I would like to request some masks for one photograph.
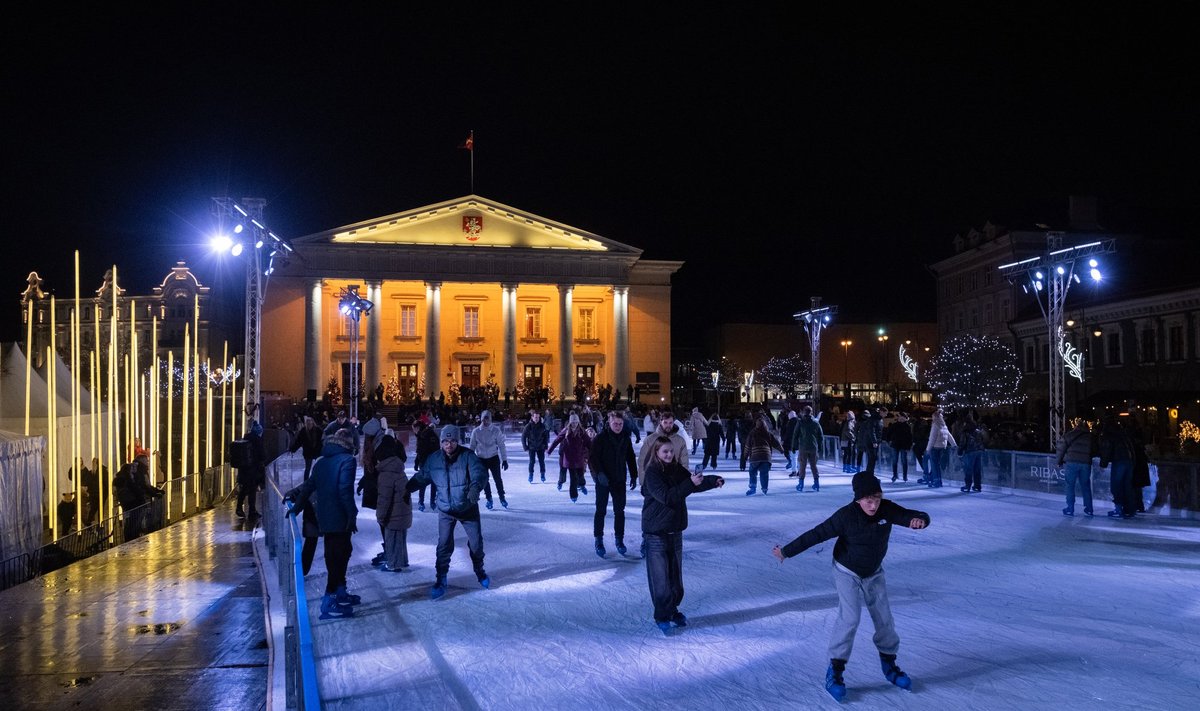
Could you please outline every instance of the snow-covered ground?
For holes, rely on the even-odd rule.
[[[557,465],[548,468],[547,482],[530,484],[518,440],[509,440],[511,466],[504,476],[510,509],[483,510],[483,534],[492,590],[479,588],[459,528],[446,597],[430,601],[438,515],[416,511],[409,535],[410,572],[380,573],[368,563],[381,547],[373,510],[362,510],[349,574],[350,588],[364,597],[354,619],[318,621],[317,608],[326,583],[320,548],[307,584],[322,697],[328,708],[547,709],[792,709],[834,703],[823,688],[828,633],[838,603],[830,575],[832,540],[780,565],[769,550],[808,529],[851,500],[849,478],[830,462],[822,462],[822,491],[798,493],[777,459],[769,495],[746,496],[746,477],[733,460],[719,460],[726,487],[689,497],[690,526],[685,535],[683,610],[691,624],[665,637],[653,623],[644,567],[639,557],[641,494],[631,492],[627,514],[628,557],[617,556],[612,544],[612,514],[607,517],[604,560],[593,551],[594,491],[575,504],[556,489]],[[927,530],[894,529],[885,568],[901,646],[898,662],[914,679],[913,692],[903,692],[884,680],[871,639],[873,628],[865,613],[847,670],[848,704],[858,708],[917,709],[1179,709],[1196,707],[1200,687],[1200,522],[1145,515],[1133,521],[1110,520],[1100,499],[1095,519],[1063,517],[1058,498],[959,493],[957,486],[932,490],[883,478],[886,497],[932,516]]]

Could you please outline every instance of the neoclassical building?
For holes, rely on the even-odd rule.
[[[643,260],[640,249],[475,195],[462,197],[294,239],[295,256],[271,275],[262,318],[261,388],[299,397],[318,397],[332,378],[347,392],[350,373],[351,319],[338,311],[341,295],[353,285],[374,307],[359,323],[358,357],[368,389],[396,377],[402,394],[435,398],[453,385],[483,385],[491,378],[501,390],[548,386],[571,399],[576,381],[602,386],[608,383],[625,395],[630,385],[655,401],[670,389],[670,279],[683,262]]]

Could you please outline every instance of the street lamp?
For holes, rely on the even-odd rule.
[[[846,398],[849,399],[851,395],[851,390],[850,383],[848,379],[848,348],[853,344],[853,340],[842,340],[840,343],[844,350],[844,358],[843,362],[844,368],[844,375],[843,380],[846,384]]]
[[[887,342],[889,338],[884,329],[880,328],[878,332],[880,334],[877,338],[881,345],[883,354],[882,369],[883,367],[882,378],[883,390],[886,392],[887,385],[890,380],[888,369],[888,359]]]
[[[359,323],[362,316],[369,315],[374,303],[361,297],[358,292],[359,285],[350,285],[339,291],[339,312],[351,319],[350,348],[350,414],[351,418],[357,418],[359,359],[358,355]]]
[[[717,406],[717,415],[720,416],[720,394],[719,385],[720,371],[713,371],[711,374],[711,378],[714,390],[716,390]]]
[[[1042,312],[1048,331],[1048,344],[1060,344],[1063,340],[1064,315],[1063,310],[1067,294],[1072,283],[1080,283],[1075,262],[1083,262],[1079,270],[1087,269],[1093,281],[1099,282],[1102,278],[1097,255],[1115,253],[1115,240],[1110,238],[1068,247],[1062,247],[1064,234],[1060,232],[1046,232],[1047,251],[1044,255],[1032,257],[1000,266],[999,271],[1013,284],[1020,284],[1024,293],[1032,293]],[[1054,450],[1065,428],[1064,381],[1066,362],[1062,354],[1062,348],[1051,345],[1049,349],[1050,360],[1049,377],[1049,412],[1050,450]]]

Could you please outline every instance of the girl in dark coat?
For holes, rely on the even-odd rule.
[[[406,458],[403,448],[390,434],[384,434],[375,452],[378,493],[376,516],[384,535],[384,545],[385,561],[379,569],[385,572],[400,572],[409,565],[407,547],[407,531],[412,525],[412,512],[411,495],[405,491],[408,481],[404,466]]]
[[[654,622],[664,634],[669,634],[672,624],[681,627],[687,625],[687,618],[677,609],[684,595],[682,579],[682,532],[688,527],[686,497],[693,493],[723,486],[725,480],[719,476],[691,473],[675,460],[675,445],[667,436],[657,436],[651,444],[655,447],[655,456],[643,474],[641,491],[644,497],[642,523],[648,583],[654,610]]]

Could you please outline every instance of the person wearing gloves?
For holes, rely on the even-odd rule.
[[[890,682],[903,689],[911,689],[911,679],[895,664],[900,642],[894,626],[882,563],[887,551],[892,525],[898,525],[917,530],[927,527],[931,521],[927,513],[905,508],[883,497],[880,480],[866,471],[854,474],[852,481],[854,500],[836,511],[825,521],[783,546],[775,545],[771,553],[781,562],[836,536],[833,552],[833,577],[839,600],[838,612],[829,646],[830,663],[826,672],[826,690],[839,702],[847,695],[843,672],[850,656],[864,603],[870,615],[875,629],[873,640],[878,651],[884,675]]]
[[[353,616],[352,606],[361,603],[359,596],[348,593],[346,573],[352,550],[351,535],[357,531],[356,519],[358,511],[354,493],[356,465],[353,449],[355,445],[352,431],[341,429],[325,436],[320,458],[315,462],[311,476],[284,496],[285,501],[291,501],[290,513],[296,513],[302,510],[311,497],[315,497],[315,505],[319,530],[324,542],[324,557],[328,578],[320,609],[320,619]]]
[[[408,480],[405,471],[406,455],[404,449],[390,432],[380,436],[374,453],[378,479],[378,497],[375,517],[382,528],[385,559],[379,569],[384,572],[402,572],[409,564],[407,548],[407,531],[412,525],[412,512],[411,495],[406,490]]]
[[[497,493],[502,507],[508,508],[501,471],[508,469],[505,439],[501,426],[492,422],[492,413],[487,409],[481,413],[479,426],[475,428],[471,434],[468,448],[472,450],[495,480]],[[484,489],[487,510],[493,509],[493,500],[490,482],[485,478]]]
[[[647,442],[654,448],[654,457],[643,473],[641,492],[643,496],[642,526],[647,576],[655,623],[664,635],[670,635],[672,624],[680,628],[687,625],[687,617],[677,609],[684,596],[682,577],[682,557],[683,531],[688,527],[686,499],[691,494],[723,486],[725,480],[718,476],[690,472],[676,459],[677,443],[670,437],[658,433]]]
[[[616,410],[608,412],[608,426],[592,441],[589,463],[595,483],[596,503],[594,523],[595,550],[597,555],[603,558],[606,552],[603,542],[603,532],[610,494],[613,503],[615,546],[621,556],[626,554],[627,549],[624,543],[626,494],[625,484],[627,470],[631,490],[636,488],[638,473],[636,459],[629,434],[624,430],[625,422],[622,413]]]
[[[430,592],[431,599],[438,599],[446,593],[449,564],[455,547],[453,534],[456,525],[461,523],[466,533],[468,546],[475,574],[482,588],[489,588],[491,581],[484,568],[484,552],[478,499],[487,481],[488,471],[472,450],[462,446],[459,428],[453,424],[442,427],[440,450],[429,455],[422,464],[422,469],[409,480],[404,490],[409,493],[431,483],[436,484],[439,536],[436,551],[436,580]]]

